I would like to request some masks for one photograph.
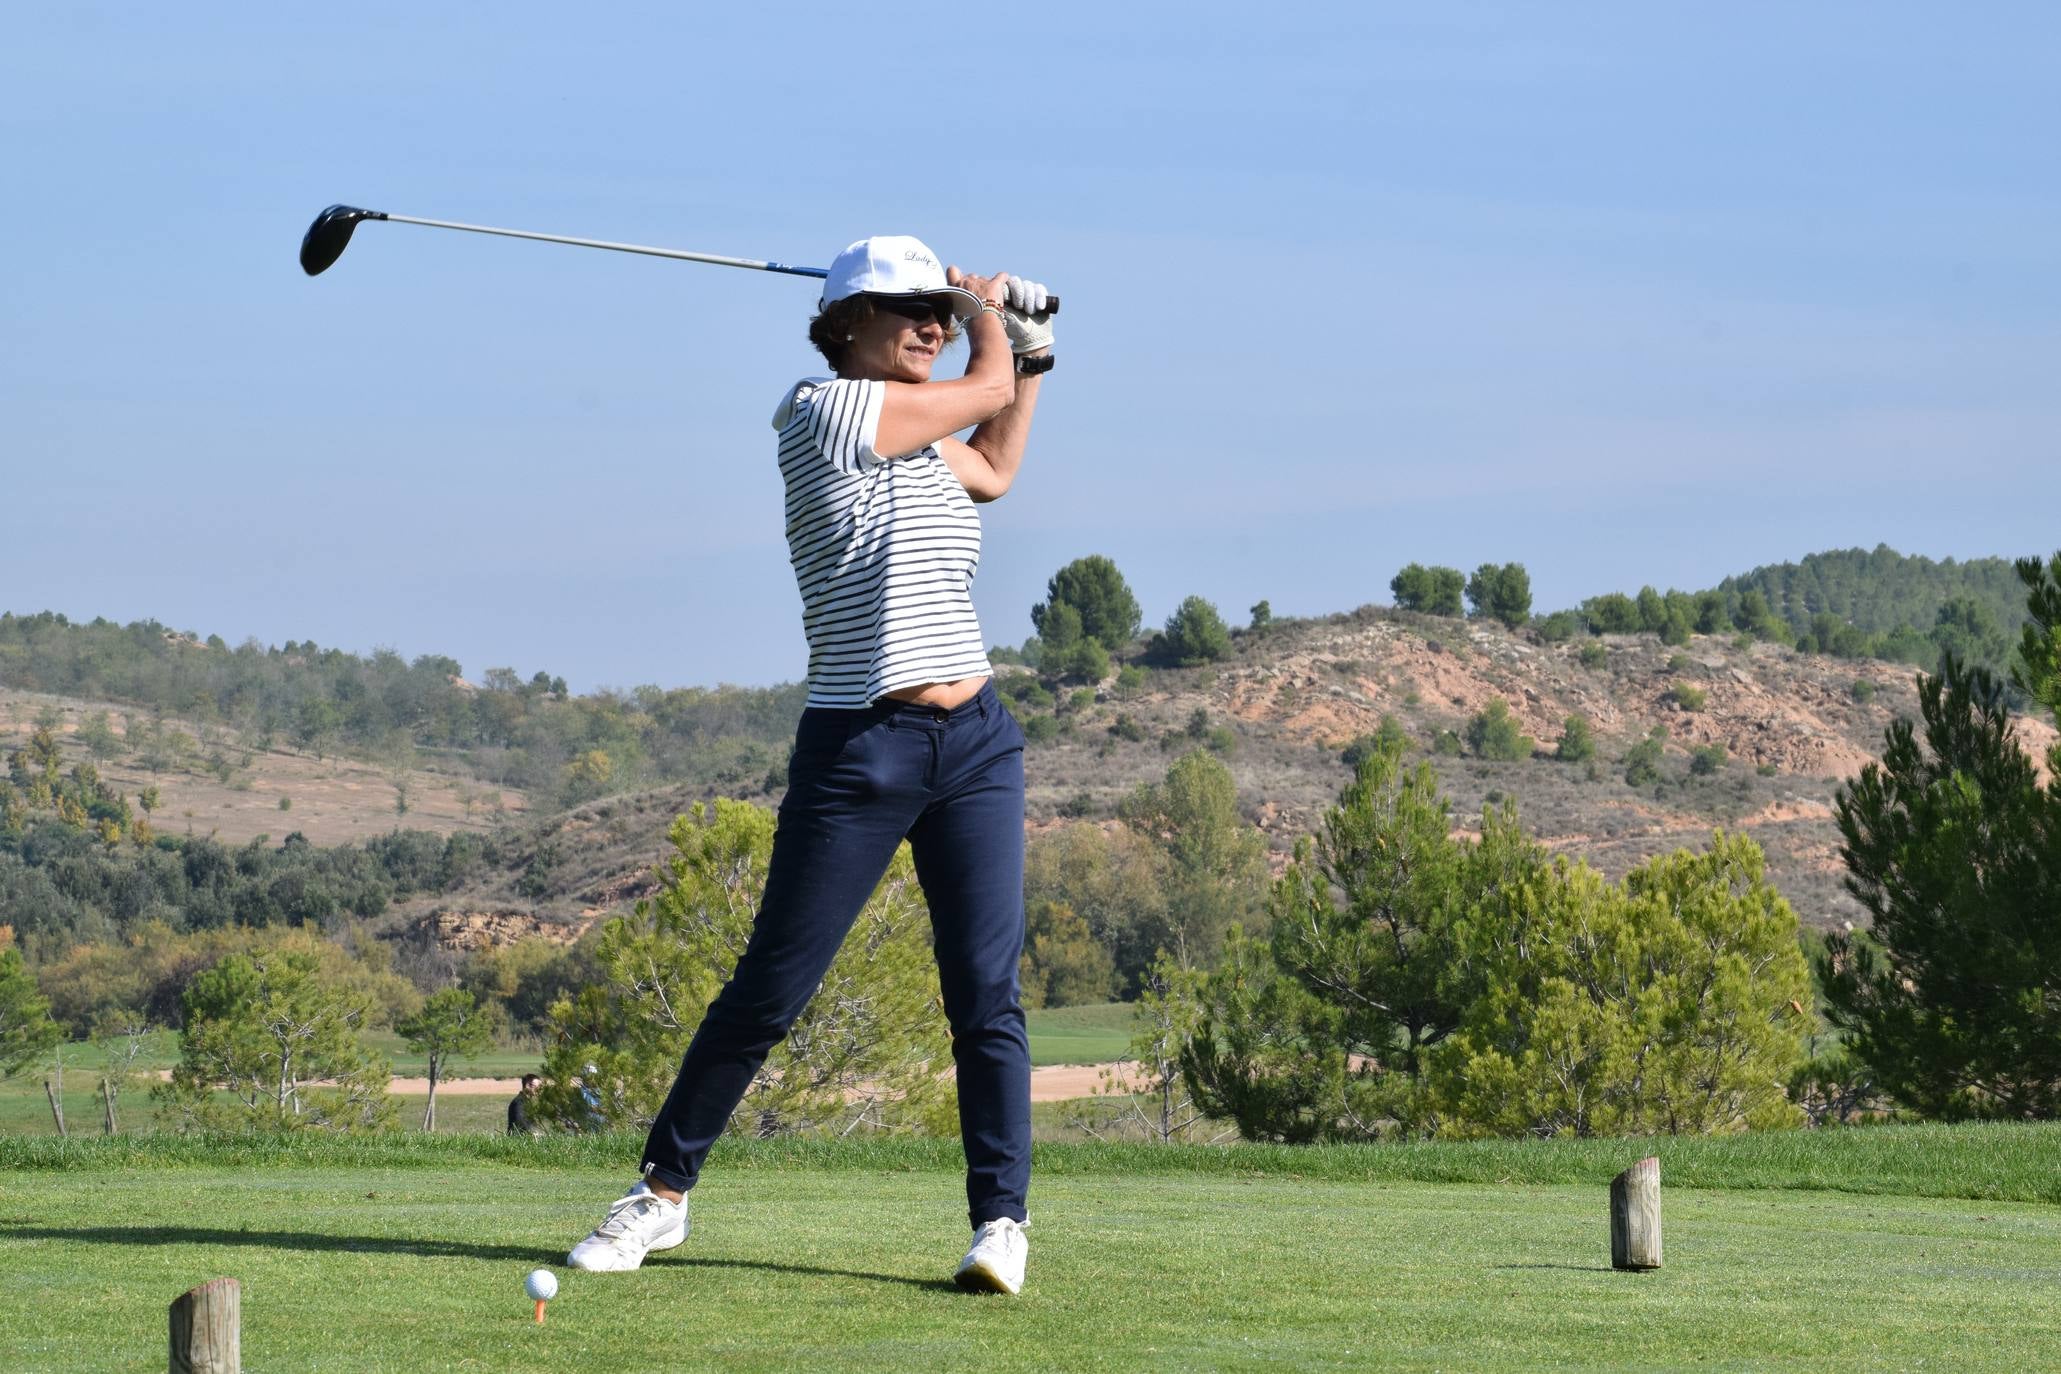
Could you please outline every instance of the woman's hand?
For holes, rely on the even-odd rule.
[[[1007,279],[1007,290],[1006,307],[1012,311],[1028,316],[1046,315],[1052,295],[1044,284],[1016,276]]]
[[[948,266],[946,273],[948,284],[968,290],[989,304],[1001,307],[1007,303],[1010,278],[1007,272],[999,272],[987,278],[964,273],[955,266]]]
[[[1007,281],[1005,311],[1003,321],[1013,353],[1019,356],[1049,352],[1053,343],[1052,316],[1048,309],[1051,294],[1043,284],[1014,276]]]

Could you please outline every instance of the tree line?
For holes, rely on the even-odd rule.
[[[1031,618],[1036,631],[1019,649],[1001,648],[994,656],[998,662],[1027,664],[1055,683],[1099,683],[1110,678],[1115,668],[1127,662],[1135,669],[1193,667],[1221,660],[1231,652],[1233,629],[1213,602],[1196,594],[1183,599],[1158,631],[1145,633],[1140,603],[1113,560],[1103,555],[1090,555],[1070,561],[1049,579],[1046,598],[1032,606]],[[1250,608],[1250,630],[1263,632],[1273,620],[1270,606],[1264,599]]]
[[[390,903],[420,894],[453,891],[485,871],[505,865],[517,851],[512,836],[398,830],[357,845],[321,847],[292,832],[277,846],[262,837],[232,846],[208,837],[159,834],[150,829],[147,815],[99,781],[90,764],[81,763],[51,785],[39,776],[25,789],[0,780],[0,906],[20,946],[40,963],[57,959],[74,945],[98,941],[119,944],[138,928],[156,921],[178,932],[226,927],[308,926],[327,931],[385,912]],[[49,794],[49,804],[38,807],[38,794]]]
[[[1397,609],[1433,616],[1493,619],[1513,628],[1528,625],[1550,643],[1585,635],[1651,633],[1669,645],[1685,645],[1692,634],[1737,636],[1791,645],[1808,652],[1936,667],[1949,653],[1962,663],[1987,669],[2001,680],[2012,670],[2016,628],[2023,619],[2022,595],[2008,559],[1940,560],[1904,556],[1885,546],[1808,555],[1799,562],[1766,566],[1693,593],[1644,587],[1634,596],[1615,591],[1587,598],[1576,608],[1533,615],[1528,574],[1521,564],[1482,564],[1469,576],[1452,567],[1408,564],[1390,582]]]
[[[692,781],[739,791],[779,785],[790,735],[805,696],[805,685],[663,689],[657,686],[573,696],[562,678],[541,670],[525,680],[509,667],[489,668],[477,684],[464,680],[457,661],[437,654],[407,660],[384,648],[365,656],[300,640],[269,648],[251,639],[232,648],[216,635],[203,640],[146,620],[123,626],[102,619],[80,624],[46,611],[35,615],[0,614],[0,684],[24,690],[135,705],[127,738],[109,737],[108,749],[135,752],[171,717],[234,733],[246,748],[289,746],[320,755],[337,751],[407,763],[422,755],[455,761],[488,782],[527,790],[564,805],[655,782]],[[169,757],[201,752],[183,735],[170,744]]]

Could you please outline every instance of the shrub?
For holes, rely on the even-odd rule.
[[[1687,683],[1677,682],[1671,686],[1665,694],[1663,699],[1688,712],[1700,711],[1706,703],[1707,695],[1703,689]]]
[[[1204,741],[1207,748],[1219,755],[1229,755],[1235,751],[1238,741],[1236,734],[1228,726],[1217,726],[1208,731]]]
[[[1483,990],[1454,1034],[1434,1052],[1432,1081],[1454,1134],[1535,1138],[1630,1133],[1699,1134],[1796,1125],[1802,1114],[1787,1098],[1786,1082],[1803,1057],[1803,1018],[1790,1013],[1812,996],[1795,913],[1766,879],[1764,856],[1751,839],[1719,833],[1707,852],[1679,851],[1645,861],[1614,885],[1584,866],[1553,868],[1512,903],[1507,920],[1473,922],[1460,938]]]
[[[1199,595],[1186,598],[1167,621],[1161,641],[1161,652],[1180,666],[1193,666],[1218,660],[1228,654],[1230,647],[1229,630],[1214,605]]]
[[[1109,950],[1095,939],[1088,922],[1065,903],[1046,900],[1028,904],[1021,978],[1026,1006],[1060,1006],[1105,1002],[1112,996],[1114,982],[1114,966]]]
[[[1120,650],[1137,637],[1142,617],[1136,598],[1113,561],[1101,555],[1089,555],[1067,564],[1049,579],[1047,600],[1033,607],[1032,619],[1039,632],[1049,642],[1053,636],[1047,622],[1056,608],[1066,606],[1074,612],[1077,634],[1096,640],[1107,650]]]
[[[1019,717],[1019,724],[1028,743],[1035,744],[1047,743],[1061,734],[1061,723],[1055,716],[1039,714]]]
[[[2035,762],[2018,744],[2001,681],[1947,654],[1938,674],[1918,681],[1920,723],[1898,718],[1886,731],[1881,761],[1868,763],[1835,797],[1848,888],[1873,918],[1867,932],[1832,933],[1818,964],[1829,1018],[1890,1097],[1932,1116],[2052,1119],[2061,1113],[2061,870],[2061,789],[2041,783]],[[2036,581],[2021,687],[2037,686],[2041,656],[2061,647],[2061,557],[2050,581],[2041,580],[2036,559],[2018,565]]]
[[[1656,725],[1646,738],[1631,747],[1623,757],[1625,783],[1634,787],[1647,787],[1661,778],[1660,769],[1667,732],[1665,727]]]
[[[1757,588],[1750,588],[1741,593],[1739,605],[1733,616],[1734,626],[1748,636],[1787,643],[1793,636],[1788,624],[1773,612],[1763,592]]]
[[[276,948],[226,956],[193,978],[182,997],[181,1061],[154,1095],[182,1127],[232,1131],[326,1130],[352,1132],[379,1130],[392,1122],[396,1108],[388,1095],[388,1061],[365,1044],[361,1035],[378,1014],[376,1001],[361,981],[351,980],[342,968],[349,956],[303,933]]]
[[[1516,761],[1528,758],[1534,750],[1533,738],[1522,734],[1519,722],[1510,713],[1507,703],[1499,698],[1491,700],[1485,708],[1470,719],[1466,735],[1468,745],[1479,758],[1503,761]]]
[[[1601,596],[1589,598],[1582,603],[1581,610],[1592,633],[1633,633],[1642,628],[1640,609],[1631,598],[1621,593],[1608,593]]]
[[[1015,674],[1002,679],[1000,694],[1012,707],[1020,707],[1031,711],[1051,709],[1054,703],[1054,695],[1034,677],[1027,674]]]
[[[773,811],[719,798],[675,819],[657,894],[604,925],[595,948],[600,977],[552,1007],[541,1110],[566,1124],[649,1125],[668,1092],[688,1041],[743,950],[764,891],[775,825]],[[805,1131],[907,1130],[934,1124],[950,1112],[951,1089],[930,1067],[950,1056],[928,912],[906,843],[898,848],[791,1032],[779,1041],[730,1119],[730,1130],[756,1135]]]
[[[1875,683],[1867,679],[1856,679],[1851,686],[1851,695],[1856,702],[1866,704],[1873,701],[1877,693],[1877,688]]]
[[[1459,617],[1462,613],[1462,596],[1466,581],[1458,569],[1435,566],[1428,568],[1413,562],[1400,571],[1391,581],[1390,588],[1399,609],[1440,616]]]
[[[1120,712],[1108,727],[1108,732],[1112,737],[1133,742],[1142,742],[1148,737],[1145,728],[1133,717],[1128,713]]]
[[[1432,751],[1439,756],[1457,757],[1464,752],[1464,743],[1457,733],[1449,729],[1441,729],[1435,732],[1432,741]]]
[[[1584,628],[1581,618],[1575,611],[1561,610],[1534,621],[1534,627],[1546,643],[1558,643],[1570,640]]]
[[[544,840],[536,849],[516,884],[517,889],[521,894],[534,900],[543,898],[554,892],[556,873],[564,864],[564,856],[554,840]]]
[[[39,991],[36,979],[27,968],[20,950],[0,946],[0,1076],[16,1074],[65,1041],[65,1036],[58,1023],[49,1016],[49,1002]]]
[[[1592,640],[1583,644],[1577,652],[1578,660],[1583,668],[1596,669],[1603,667],[1607,661],[1608,655],[1606,647],[1601,643]]]
[[[1401,755],[1408,747],[1408,735],[1401,723],[1392,715],[1384,714],[1374,732],[1357,737],[1342,753],[1341,758],[1348,768],[1357,770],[1363,761],[1379,751]]]
[[[1721,744],[1716,743],[1697,747],[1692,750],[1690,760],[1690,772],[1697,776],[1710,776],[1720,771],[1728,760],[1727,749]]]
[[[107,711],[99,711],[88,715],[79,725],[76,736],[96,759],[110,759],[123,751],[122,741],[114,734]]]
[[[1563,734],[1556,749],[1556,758],[1568,762],[1587,762],[1596,756],[1595,742],[1587,718],[1578,713],[1565,718]]]
[[[1041,654],[1040,669],[1054,680],[1098,683],[1108,676],[1111,664],[1107,650],[1100,641],[1092,637],[1083,636],[1062,647],[1047,646]]]
[[[1244,820],[1238,806],[1236,785],[1226,765],[1204,751],[1192,751],[1170,766],[1163,783],[1141,784],[1118,807],[1122,821],[1159,851],[1167,925],[1153,945],[1171,951],[1185,966],[1213,958],[1226,930],[1263,912],[1268,875],[1265,838]]]
[[[1614,1133],[1708,1133],[1797,1123],[1783,1086],[1801,1058],[1802,1023],[1789,1009],[1812,994],[1793,912],[1766,881],[1763,858],[1750,839],[1719,835],[1708,852],[1655,857],[1612,884],[1586,866],[1555,862],[1521,831],[1512,807],[1485,811],[1479,842],[1457,840],[1431,770],[1379,757],[1356,777],[1274,887],[1272,930],[1263,940],[1232,931],[1222,960],[1196,991],[1195,1023],[1181,1063],[1202,1111],[1235,1121],[1247,1139],[1293,1141],[1390,1138],[1439,1133],[1528,1137]]]
[[[1521,563],[1499,565],[1483,563],[1466,583],[1465,592],[1477,617],[1496,620],[1513,629],[1525,623],[1530,617],[1531,591],[1528,574]]]

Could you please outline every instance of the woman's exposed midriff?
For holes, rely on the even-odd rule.
[[[974,697],[989,679],[986,675],[945,683],[918,684],[892,690],[883,694],[884,698],[921,705],[933,706],[948,710],[953,709]]]

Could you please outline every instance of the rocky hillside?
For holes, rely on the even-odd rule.
[[[1513,797],[1528,828],[1553,848],[1616,875],[1654,853],[1700,841],[1715,827],[1748,832],[1765,848],[1773,876],[1807,923],[1823,926],[1860,915],[1841,887],[1832,804],[1836,787],[1876,756],[1893,717],[1916,715],[1915,675],[1899,666],[1802,654],[1774,644],[1698,636],[1682,647],[1665,647],[1651,634],[1551,643],[1497,626],[1366,609],[1242,637],[1235,657],[1216,667],[1168,674],[1130,705],[1101,701],[1065,737],[1032,753],[1032,810],[1044,821],[1063,813],[1105,814],[1125,790],[1164,768],[1171,748],[1191,747],[1188,724],[1200,709],[1237,739],[1226,755],[1249,813],[1281,855],[1314,826],[1348,778],[1343,748],[1392,715],[1438,772],[1461,830],[1490,802]],[[1530,758],[1510,763],[1439,754],[1431,747],[1442,731],[1465,735],[1468,719],[1499,697],[1535,743]],[[1624,754],[1657,727],[1665,729],[1659,780],[1634,787],[1625,781]],[[1552,757],[1568,716],[1585,715],[1597,739],[1593,764],[1569,764]],[[1107,724],[1125,712],[1145,727],[1143,744],[1111,740]],[[2022,736],[2039,757],[2055,733],[2039,721],[2023,721]],[[1704,773],[1692,767],[1697,749],[1723,748],[1725,761]]]
[[[1052,715],[1028,757],[1032,833],[1073,817],[1108,822],[1122,796],[1190,748],[1215,747],[1235,774],[1246,813],[1268,836],[1278,862],[1315,824],[1349,777],[1342,751],[1391,715],[1411,738],[1412,756],[1431,759],[1453,804],[1456,829],[1468,829],[1484,804],[1513,797],[1527,826],[1552,848],[1615,875],[1655,852],[1700,842],[1716,827],[1748,832],[1765,848],[1772,874],[1807,923],[1824,927],[1860,914],[1841,886],[1832,803],[1836,787],[1874,757],[1892,718],[1917,712],[1913,675],[1904,667],[1800,654],[1773,644],[1700,637],[1676,649],[1644,634],[1548,645],[1529,632],[1370,608],[1349,615],[1277,625],[1239,639],[1230,658],[1212,667],[1153,672],[1132,692],[1104,683],[1090,700],[1061,698],[1054,712],[1020,708],[1019,716]],[[505,939],[537,929],[562,940],[647,891],[670,818],[705,793],[682,786],[606,799],[523,826],[508,864],[471,891],[394,913],[393,932],[455,945]],[[1464,736],[1469,718],[1499,697],[1535,743],[1530,758],[1502,763],[1438,750],[1442,733]],[[1552,756],[1570,714],[1588,718],[1598,743],[1593,763],[1565,763]],[[1656,780],[1628,784],[1623,757],[1658,726],[1666,731]],[[2023,721],[2023,737],[2038,756],[2054,738],[2045,723]]]

